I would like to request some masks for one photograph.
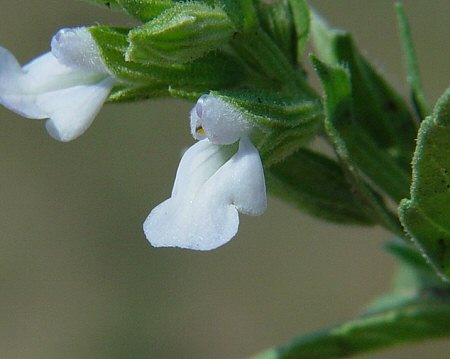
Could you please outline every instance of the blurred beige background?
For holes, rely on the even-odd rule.
[[[293,336],[349,319],[356,315],[370,299],[387,289],[395,267],[393,260],[381,248],[389,234],[378,228],[352,228],[323,223],[300,213],[274,198],[270,199],[268,213],[256,218],[242,217],[240,233],[236,239],[219,250],[203,253],[174,249],[155,249],[148,244],[140,228],[150,209],[169,196],[181,149],[193,143],[188,131],[188,112],[191,105],[169,100],[105,106],[91,128],[80,138],[68,144],[57,143],[46,134],[42,121],[26,120],[0,107],[0,359],[76,359],[243,358],[273,345],[285,343]],[[17,1],[2,1],[0,16],[0,44],[14,52],[22,63],[48,50],[50,37],[60,28],[93,23],[130,24],[131,19],[78,1]],[[391,1],[328,1],[310,0],[332,23],[354,32],[360,45],[400,91],[405,92],[404,74]],[[413,29],[426,90],[433,102],[448,85],[450,80],[448,34],[450,3],[446,0],[420,1],[404,1]],[[372,354],[364,358],[449,358],[450,339]]]

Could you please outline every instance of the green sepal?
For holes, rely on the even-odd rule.
[[[394,197],[400,197],[409,185],[409,179],[396,167],[395,162],[376,146],[371,141],[353,120],[353,114],[351,84],[348,71],[342,67],[326,65],[316,58],[312,57],[313,66],[321,81],[325,92],[325,128],[328,136],[342,164],[348,180],[354,189],[355,195],[362,205],[367,207],[374,219],[399,236],[403,235],[400,224],[397,218],[388,208],[382,199],[366,184],[361,171],[387,193]]]
[[[450,275],[450,87],[438,101],[432,115],[426,118],[422,123],[419,131],[416,149],[413,160],[413,179],[410,198],[402,201],[399,208],[400,218],[407,232],[418,246],[444,280],[449,281]]]
[[[234,107],[253,123],[254,130],[252,137],[252,141],[258,149],[263,162],[266,168],[282,160],[314,137],[322,127],[323,119],[322,107],[319,100],[307,100],[299,98],[281,96],[274,92],[256,92],[244,90],[238,91],[212,91],[211,94],[220,98]]]
[[[337,151],[349,158],[353,163],[381,189],[391,196],[394,200],[399,201],[407,196],[410,180],[406,173],[401,169],[389,154],[378,146],[355,119],[354,112],[354,100],[350,75],[347,69],[340,66],[329,66],[312,57],[313,65],[322,83],[325,93],[325,105],[327,114],[326,123],[327,132],[335,146]]]
[[[401,1],[396,3],[397,20],[401,41],[402,43],[407,73],[407,80],[409,85],[412,102],[420,119],[424,119],[431,111],[429,103],[422,88],[414,45],[409,24]]]
[[[281,162],[273,165],[265,172],[266,182],[269,191],[294,206],[312,215],[322,219],[335,222],[365,225],[371,225],[375,223],[363,205],[355,198],[353,189],[348,183],[343,169],[336,161],[307,149],[302,148]]]
[[[169,94],[168,89],[172,87],[202,93],[206,93],[215,88],[232,88],[243,83],[247,78],[245,70],[237,60],[230,55],[217,51],[190,63],[167,66],[145,65],[125,60],[125,53],[128,47],[127,37],[129,29],[116,28],[104,26],[96,26],[88,28],[99,48],[101,56],[109,70],[118,78],[124,82],[115,88],[118,92],[116,97],[114,89],[110,100],[116,100],[126,101],[142,98],[152,97],[156,94],[160,95],[164,93]]]
[[[376,146],[384,150],[409,175],[411,158],[413,153],[418,125],[404,101],[360,53],[348,33],[330,28],[319,16],[314,15],[312,22],[312,36],[315,47],[323,61],[332,65],[341,65],[347,68],[351,76],[351,82],[353,101],[354,119],[370,138]]]
[[[223,9],[217,5],[213,7],[203,3],[190,1],[179,3],[168,9],[152,20],[141,26],[131,30],[128,35],[129,47],[126,53],[127,60],[145,64],[164,65],[180,64],[193,61],[222,46],[226,45],[232,38],[235,29],[231,20]]]
[[[148,21],[152,19],[160,14],[165,10],[173,6],[177,2],[170,0],[115,0],[111,1],[105,0],[85,0],[99,5],[103,5],[111,9],[116,10],[121,10],[127,13],[137,19],[144,22]]]

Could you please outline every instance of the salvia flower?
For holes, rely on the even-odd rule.
[[[156,247],[178,247],[199,250],[209,250],[214,249],[230,241],[237,233],[239,222],[238,212],[254,216],[261,215],[266,209],[266,192],[263,168],[259,154],[249,138],[251,127],[248,119],[237,110],[219,98],[209,95],[203,95],[191,112],[191,126],[193,137],[200,140],[185,152],[179,165],[171,197],[153,209],[144,224],[144,231],[151,244]]]
[[[81,135],[89,127],[105,101],[117,80],[111,75],[101,59],[97,46],[86,27],[61,29],[51,40],[51,51],[42,55],[22,67],[9,51],[0,46],[0,103],[9,109],[25,117],[35,119],[42,119],[47,118],[46,127],[49,134],[56,139],[62,141],[70,141]]]

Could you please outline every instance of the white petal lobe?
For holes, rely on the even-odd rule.
[[[45,109],[46,113],[49,118],[46,123],[46,128],[50,136],[60,141],[66,142],[75,139],[85,132],[91,124],[103,105],[109,94],[114,83],[112,79],[108,78],[98,83],[84,86],[75,86],[70,88],[42,94],[36,98],[37,105],[41,108]]]
[[[232,202],[240,212],[247,215],[256,216],[260,215],[265,212],[267,205],[265,181],[264,173],[262,163],[258,152],[248,138],[244,137],[239,143],[239,151],[225,164],[221,170],[229,173],[228,186],[232,188],[233,197]]]

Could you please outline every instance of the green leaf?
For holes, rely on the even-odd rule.
[[[120,10],[124,11],[130,15],[141,21],[145,22],[150,20],[157,16],[165,10],[169,8],[174,5],[177,1],[167,0],[112,0],[114,1],[106,0],[84,0],[98,5],[102,5],[115,10]]]
[[[297,55],[297,61],[300,65],[303,61],[303,56],[305,48],[307,44],[309,35],[310,27],[310,13],[308,5],[305,0],[289,0],[289,5],[291,9],[292,13],[296,35],[297,47],[296,51]]]
[[[407,196],[410,180],[389,154],[378,146],[354,118],[354,100],[350,75],[346,69],[336,66],[331,67],[313,58],[313,65],[323,85],[325,93],[325,104],[327,116],[326,121],[326,129],[340,156],[346,157],[370,178],[378,187],[382,189],[394,199],[398,201]]]
[[[402,183],[402,172],[396,167],[395,162],[382,151],[374,145],[370,138],[369,139],[353,119],[353,114],[351,84],[348,72],[343,67],[329,66],[312,56],[313,65],[323,85],[325,93],[325,128],[330,139],[347,174],[348,179],[353,187],[362,205],[371,210],[373,218],[397,235],[402,236],[403,234],[397,219],[390,211],[379,196],[366,184],[360,172],[361,170],[368,176],[382,189],[393,196],[401,196],[404,187],[408,188],[408,178],[406,184]]]
[[[350,73],[353,101],[354,121],[361,127],[376,146],[386,151],[388,155],[393,158],[409,177],[410,164],[415,144],[415,139],[418,125],[400,96],[392,88],[375,70],[365,58],[359,52],[348,33],[332,29],[318,16],[314,14],[312,24],[312,33],[315,47],[324,61],[332,65],[344,65]]]
[[[261,25],[263,29],[267,32],[272,39],[280,48],[288,59],[294,64],[296,60],[296,47],[295,30],[292,16],[292,12],[290,8],[287,0],[281,0],[276,2],[264,2],[266,1],[257,2],[257,7]]]
[[[275,92],[271,92],[235,90],[236,91],[214,91],[210,93],[229,103],[251,121],[254,128],[251,139],[258,149],[263,162],[266,168],[282,160],[310,140],[321,129],[323,118],[322,106],[318,100],[307,100],[300,98],[282,96]]]
[[[257,16],[257,12],[253,1],[245,0],[205,0],[205,2],[211,5],[222,5],[224,9],[232,20],[239,32],[246,33],[250,32],[256,29],[259,25]]]
[[[266,181],[269,191],[289,203],[310,214],[323,219],[336,222],[369,225],[375,223],[364,207],[355,199],[353,190],[347,181],[345,174],[340,165],[335,161],[315,152],[302,148],[281,162],[273,165],[265,172]]]
[[[157,17],[143,25],[132,29],[128,35],[129,47],[126,53],[126,60],[147,64],[164,65],[180,64],[192,61],[203,56],[212,51],[227,44],[232,38],[235,28],[231,20],[223,9],[217,6],[213,7],[199,2],[190,1],[177,4],[163,12]]]
[[[233,49],[244,62],[260,76],[264,78],[266,85],[270,84],[272,89],[287,94],[294,94],[308,98],[318,98],[315,92],[309,85],[306,80],[302,71],[293,67],[291,63],[279,47],[267,33],[260,28],[248,34],[238,34],[230,43]]]
[[[401,220],[407,232],[427,257],[442,278],[448,281],[450,277],[450,87],[438,101],[432,115],[422,122],[418,136],[417,146],[413,161],[413,182],[411,188],[411,199],[402,201],[399,209]]]
[[[206,93],[215,88],[231,88],[242,85],[247,79],[246,71],[238,61],[233,57],[218,51],[187,64],[179,64],[168,66],[145,65],[125,60],[125,53],[128,47],[127,36],[129,30],[104,26],[96,26],[89,29],[99,48],[102,57],[109,70],[124,82],[113,90],[110,100],[125,101],[169,94],[168,89],[172,87],[192,92]]]
[[[423,119],[431,112],[429,104],[422,87],[419,72],[414,45],[409,24],[401,2],[397,2],[396,5],[397,19],[401,42],[402,42],[407,72],[407,78],[410,89],[412,101],[420,118]]]
[[[279,47],[294,66],[303,63],[303,58],[304,50],[308,40],[310,20],[309,13],[309,9],[305,0],[280,0],[278,1],[263,1],[257,2],[258,10],[261,26]]]
[[[318,54],[325,63],[333,65],[334,64],[338,64],[338,60],[334,43],[337,36],[346,34],[346,32],[342,30],[336,29],[329,26],[326,22],[319,14],[312,10],[310,14],[311,18],[310,22],[311,26],[310,32],[312,36],[312,41],[314,48],[318,53]]]
[[[434,338],[450,337],[450,299],[442,298],[419,299],[405,302],[401,305],[395,305],[382,311],[361,317],[340,325],[297,338],[287,345],[273,349],[255,356],[251,359],[318,359],[345,358],[387,347],[400,344]]]

